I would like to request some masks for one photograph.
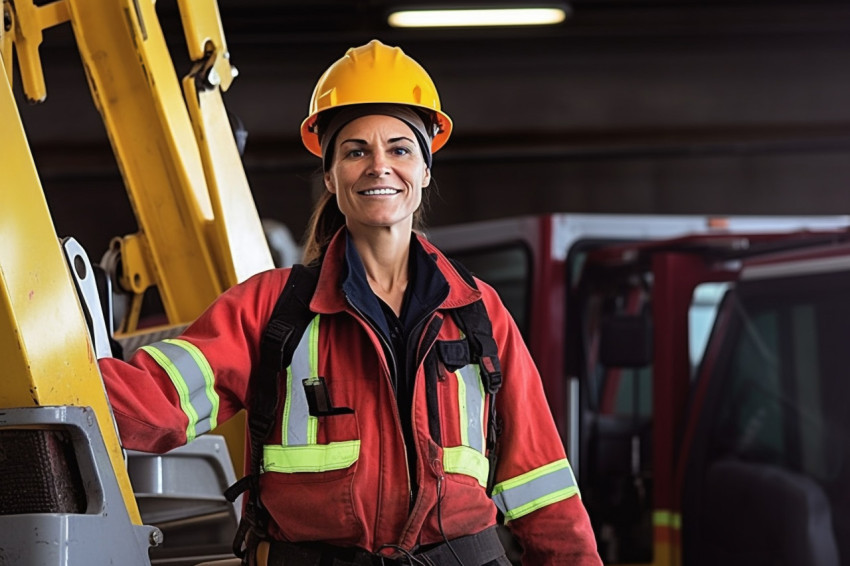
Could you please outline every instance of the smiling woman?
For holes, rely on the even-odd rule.
[[[305,255],[306,264],[316,259],[343,222],[349,230],[365,238],[401,237],[405,249],[412,229],[421,229],[423,190],[430,184],[432,155],[429,131],[433,129],[431,116],[401,105],[368,103],[341,107],[317,122],[316,128],[321,141],[324,182],[328,192],[316,208]],[[377,231],[363,232],[364,227],[385,228]]]
[[[338,204],[345,217],[348,230],[358,238],[380,238],[385,235],[401,237],[406,248],[412,228],[412,216],[421,204],[422,189],[430,183],[430,173],[410,127],[400,119],[387,115],[375,114],[357,118],[346,124],[336,136],[334,158],[331,166],[324,176],[327,190],[336,195]]]
[[[302,267],[266,271],[226,291],[179,339],[146,348],[129,362],[104,362],[102,370],[126,448],[166,450],[187,441],[187,422],[209,422],[205,400],[184,392],[202,375],[222,421],[246,407],[251,425],[251,476],[235,485],[250,490],[243,536],[236,541],[248,564],[263,566],[448,564],[463,566],[504,566],[510,564],[497,532],[497,517],[510,528],[522,546],[524,564],[600,566],[591,526],[545,398],[539,375],[515,323],[494,289],[448,258],[417,232],[423,200],[431,180],[432,156],[448,139],[452,126],[427,72],[399,49],[376,41],[350,50],[320,77],[300,133],[307,149],[321,158],[325,192],[314,209]]]

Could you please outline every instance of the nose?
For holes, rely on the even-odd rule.
[[[386,157],[379,152],[373,153],[373,156],[367,174],[373,177],[380,177],[389,172],[390,168],[388,163]]]

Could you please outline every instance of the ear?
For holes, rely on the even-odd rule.
[[[323,178],[326,189],[331,193],[336,195],[336,188],[332,178],[329,172],[325,172]]]
[[[430,168],[426,166],[424,170],[424,172],[422,182],[422,188],[423,188],[427,187],[430,183],[431,179],[431,175]]]

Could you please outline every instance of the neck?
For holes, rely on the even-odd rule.
[[[350,235],[363,263],[369,284],[373,292],[393,309],[395,313],[399,316],[404,295],[408,282],[408,261],[410,249],[410,231],[392,230],[371,230],[366,234],[357,234],[349,229]]]

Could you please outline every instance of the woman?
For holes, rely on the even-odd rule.
[[[258,497],[268,514],[267,526],[249,538],[251,559],[262,564],[454,564],[469,566],[509,564],[493,530],[500,513],[523,547],[525,565],[600,564],[591,528],[545,400],[538,373],[515,325],[492,287],[466,276],[416,231],[424,193],[431,181],[432,154],[447,141],[452,125],[425,70],[400,50],[374,41],[349,51],[320,77],[301,134],[306,148],[321,158],[326,191],[312,218],[304,262],[319,265],[318,284],[309,305],[315,316],[302,337],[281,385],[276,422],[264,446]],[[169,450],[212,428],[250,404],[250,376],[259,363],[261,336],[291,270],[264,272],[225,292],[179,339],[147,346],[127,363],[103,360],[102,368],[125,447],[150,451]],[[468,305],[484,305],[501,366],[502,383],[495,398],[498,461],[488,459],[487,434],[492,396],[484,377],[499,374],[495,356],[470,363],[471,340],[461,331],[456,313]],[[328,410],[303,401],[320,390]],[[493,466],[492,498],[487,492],[491,461]]]

